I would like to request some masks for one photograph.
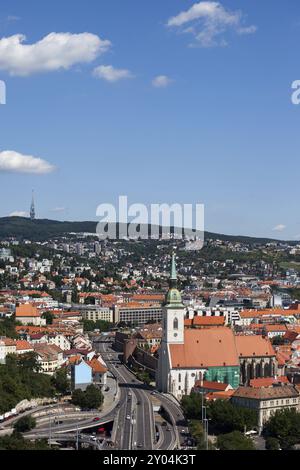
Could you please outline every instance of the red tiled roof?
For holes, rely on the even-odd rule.
[[[169,344],[172,368],[192,368],[222,366],[235,366],[239,365],[239,361],[234,339],[234,335],[231,329],[223,327],[218,328],[196,329],[185,329],[184,336],[184,344]]]
[[[16,318],[21,317],[40,317],[40,314],[35,306],[31,304],[22,304],[17,307],[16,308]]]
[[[205,395],[205,399],[209,401],[218,399],[229,400],[234,393],[234,390],[228,390],[228,391],[210,392]]]
[[[93,360],[87,361],[85,362],[92,367],[93,372],[97,372],[102,373],[107,372],[107,368],[98,360],[95,358],[91,359]]]
[[[16,340],[16,347],[17,351],[26,350],[33,350],[33,347],[28,341],[24,340]]]
[[[219,391],[225,391],[229,384],[223,383],[212,381],[203,381],[203,385],[201,385],[201,380],[197,380],[195,383],[195,387],[200,388],[209,389]]]
[[[269,339],[263,337],[259,335],[237,335],[235,338],[237,350],[239,357],[255,357],[275,356],[275,352]]]
[[[281,376],[283,377],[278,377],[277,379],[273,378],[259,378],[250,380],[250,387],[258,388],[261,387],[269,387],[273,385],[275,383],[280,383],[291,384],[286,376]]]
[[[284,385],[280,386],[262,387],[257,388],[253,387],[240,387],[234,392],[233,397],[237,397],[253,399],[265,400],[275,398],[273,399],[280,398],[287,398],[298,397],[299,393],[294,386],[290,385]]]
[[[221,316],[195,316],[193,319],[193,325],[198,326],[218,326],[216,325],[224,326],[225,324],[225,317]]]

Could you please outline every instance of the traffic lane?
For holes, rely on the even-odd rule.
[[[185,437],[182,433],[181,434],[182,430],[187,434],[189,432],[185,418],[181,410],[178,405],[177,405],[171,400],[160,394],[159,399],[160,399],[162,404],[168,413],[171,417],[176,428],[177,438],[178,438],[178,442],[180,446],[184,445]]]
[[[114,420],[115,416],[114,414],[112,415],[108,415],[103,419],[95,421],[90,419],[88,420],[84,420],[78,421],[74,424],[74,420],[70,423],[64,423],[60,425],[54,425],[54,424],[50,426],[48,422],[45,426],[38,427],[39,433],[48,434],[51,432],[60,432],[71,431],[69,432],[76,431],[78,427],[78,429],[85,429],[85,427],[90,427],[90,428],[99,426],[106,423]]]
[[[132,380],[132,375],[124,366],[120,366],[116,371],[116,373],[122,383],[127,389],[131,396],[131,401],[133,401],[135,396],[136,402],[140,403],[136,408],[136,419],[137,433],[137,445],[141,446],[145,449],[152,449],[152,430],[151,428],[153,420],[151,418],[147,396],[143,395],[142,391],[137,390],[133,385]],[[132,424],[133,415],[131,407],[130,413],[125,417]],[[128,438],[130,441],[132,430],[133,432],[132,428],[129,428],[130,433]],[[124,433],[127,435],[127,428]],[[127,443],[131,446],[131,441]],[[130,416],[130,420],[126,417]]]
[[[133,392],[140,403],[137,407],[136,418],[137,432],[138,440],[137,445],[142,445],[144,449],[151,450],[154,444],[154,421],[152,405],[150,398],[150,392],[140,388],[145,386],[142,382],[138,381],[135,377],[125,366],[121,365],[117,368],[108,360],[110,368],[113,368],[114,373],[121,383],[126,384]],[[171,431],[166,431],[164,438],[164,442],[169,446],[174,438]],[[110,353],[106,349],[107,356],[113,358],[113,353]],[[102,351],[106,350],[104,344],[102,342]],[[139,387],[133,386],[132,383],[140,385]],[[128,385],[131,384],[131,387]]]
[[[154,443],[154,421],[152,405],[150,398],[150,392],[145,384],[136,379],[134,375],[123,365],[121,365],[114,371],[122,378],[123,382],[131,385],[130,389],[133,390],[140,405],[137,406],[137,416],[138,440],[137,445],[143,445],[143,449],[152,450]],[[166,431],[165,440],[169,448],[169,446],[174,438],[172,431]]]
[[[136,424],[137,430],[136,434],[137,436],[137,440],[136,444],[137,448],[146,449],[148,449],[148,441],[146,433],[145,419],[144,408],[144,398],[139,392],[135,391],[137,399],[136,414]]]
[[[130,449],[131,445],[131,435],[132,431],[131,427],[132,407],[132,393],[130,388],[128,392],[125,388],[120,386],[121,385],[127,384],[127,380],[118,369],[117,369],[110,363],[108,363],[108,367],[113,370],[114,374],[118,381],[120,387],[122,400],[120,406],[119,412],[117,416],[118,422],[117,426],[117,430],[115,442],[117,447],[121,449]],[[127,419],[129,415],[130,419]],[[131,396],[128,395],[131,393]]]
[[[144,449],[150,450],[153,448],[154,430],[154,422],[152,404],[149,398],[149,392],[143,391],[144,384],[136,380],[135,376],[124,366],[120,366],[120,370],[119,373],[127,384],[130,389],[136,397],[138,403],[140,403],[136,408],[137,433],[138,439],[137,445],[142,445]]]
[[[160,400],[162,405],[166,408],[171,417],[172,425],[174,425],[176,430],[174,433],[173,429],[164,432],[164,443],[169,447],[172,443],[178,437],[179,442],[184,442],[184,437],[180,434],[180,430],[185,429],[187,433],[189,429],[185,425],[185,419],[181,410],[180,407],[171,400],[157,392],[156,393],[156,397]],[[126,378],[127,382],[134,380],[134,382],[140,384],[144,387],[144,384],[136,379],[133,379],[134,375],[124,366],[120,366],[122,373]],[[137,420],[141,426],[143,419],[145,415],[149,417],[149,410],[148,413],[145,409],[144,399],[142,399],[143,405],[143,418],[139,417]],[[106,349],[106,352],[112,357],[116,357],[119,353],[112,352],[109,345],[109,354]],[[134,388],[136,394],[139,395],[137,387]],[[103,342],[103,350],[105,350],[105,346]],[[143,393],[151,393],[145,391]],[[149,441],[147,443],[149,446]],[[115,369],[116,371],[119,369]]]
[[[120,410],[116,419],[118,420],[116,435],[115,442],[115,446],[119,449],[129,449],[130,443],[130,433],[131,435],[130,426],[131,426],[130,419],[128,421],[127,416],[131,416],[131,403],[127,402]]]

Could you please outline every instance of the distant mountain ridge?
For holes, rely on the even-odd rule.
[[[15,237],[19,239],[41,240],[45,240],[52,237],[58,237],[70,233],[96,233],[97,221],[60,221],[45,219],[37,219],[32,221],[28,218],[18,217],[2,217],[0,220],[0,238]],[[205,239],[217,239],[226,241],[239,242],[251,244],[260,244],[276,242],[282,241],[284,244],[286,241],[268,238],[261,238],[246,236],[232,235],[218,234],[210,232],[205,232]],[[290,244],[296,244],[296,241],[289,241]]]

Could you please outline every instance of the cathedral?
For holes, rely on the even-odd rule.
[[[230,384],[235,390],[241,383],[246,384],[251,378],[275,376],[277,367],[275,353],[269,340],[260,336],[249,337],[245,336],[235,337],[234,333],[231,328],[225,327],[201,329],[185,328],[185,314],[186,310],[182,302],[181,295],[177,287],[177,278],[175,258],[173,253],[172,258],[169,286],[162,312],[163,333],[159,355],[156,382],[158,390],[164,393],[170,393],[180,400],[183,395],[189,395],[197,380],[205,380]],[[243,366],[246,362],[250,377],[243,375]],[[257,360],[261,366],[259,374],[257,374]]]

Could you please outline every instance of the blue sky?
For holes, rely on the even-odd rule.
[[[41,1],[2,0],[0,8],[0,77],[7,85],[7,104],[0,106],[0,191],[1,197],[0,216],[29,210],[32,187],[35,191],[38,217],[62,220],[96,220],[96,206],[103,202],[117,203],[118,195],[127,195],[130,203],[205,203],[206,230],[232,234],[241,234],[290,239],[300,238],[299,197],[299,143],[300,107],[291,103],[291,83],[300,77],[298,49],[300,34],[300,5],[298,0],[287,0],[283,3],[272,0],[225,0],[219,3],[183,0],[145,1],[135,0]],[[39,166],[39,173],[29,172],[27,155],[45,160],[30,162]],[[69,33],[70,46],[61,49],[59,33]],[[46,42],[40,42],[51,33],[56,33]],[[10,166],[13,157],[17,166]],[[197,3],[206,3],[195,9]]]

